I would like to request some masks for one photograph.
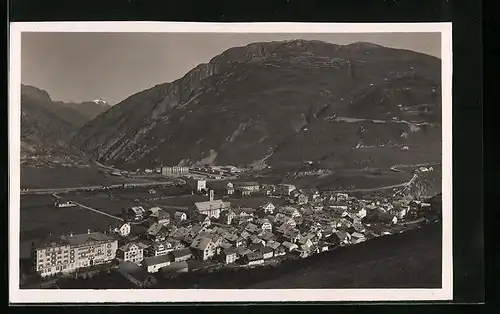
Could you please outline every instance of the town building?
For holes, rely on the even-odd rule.
[[[186,213],[180,211],[177,211],[174,213],[174,217],[175,221],[179,222],[183,222],[183,221],[187,220],[187,216]]]
[[[260,249],[260,253],[262,254],[264,260],[267,259],[272,258],[274,255],[274,250],[272,248],[268,247],[262,247],[264,248]]]
[[[284,196],[290,196],[291,192],[297,189],[296,188],[294,185],[288,184],[278,184],[276,188],[276,191],[279,195]]]
[[[113,232],[114,232],[119,235],[123,237],[125,237],[129,235],[131,230],[131,225],[128,223],[122,223],[114,229],[113,228]]]
[[[234,195],[237,196],[242,197],[246,196],[250,196],[252,191],[246,188],[241,188],[239,187],[234,190]]]
[[[249,266],[264,264],[264,259],[262,253],[258,252],[253,252],[245,255],[244,260]]]
[[[197,180],[197,191],[199,192],[206,191],[207,187],[206,186],[206,180]]]
[[[259,183],[255,182],[238,182],[234,184],[235,191],[236,190],[240,189],[241,190],[248,190],[250,194],[251,193],[259,192],[260,188],[260,187]]]
[[[84,234],[74,234],[64,235],[58,238],[50,237],[38,245],[32,243],[32,261],[34,270],[44,277],[60,273],[70,273],[75,271],[80,268],[88,267],[94,265],[104,264],[110,262],[115,258],[118,247],[118,240],[99,232],[90,232],[90,230]]]
[[[221,255],[223,259],[223,261],[227,264],[231,264],[236,262],[238,258],[237,250],[238,249],[230,247],[232,248],[227,248],[223,250]]]
[[[274,212],[276,208],[274,204],[270,202],[267,203],[261,206],[261,209],[267,214],[274,214]]]
[[[182,248],[184,249],[175,250],[170,253],[171,256],[173,260],[173,262],[180,262],[189,260],[192,256],[192,254],[191,250],[187,248]]]
[[[229,225],[232,223],[235,216],[235,214],[233,210],[229,209],[221,212],[219,218],[219,222],[223,224],[227,224]]]
[[[189,167],[181,166],[170,166],[166,167],[162,167],[161,170],[162,175],[167,176],[182,176],[188,174],[189,174]]]
[[[200,237],[194,239],[190,246],[191,249],[196,257],[202,260],[207,260],[213,257],[216,253],[216,245],[211,239]]]
[[[136,220],[141,220],[143,219],[146,212],[144,208],[140,206],[136,206],[138,207],[133,207],[129,208],[127,212],[129,216]]]
[[[230,203],[226,202],[221,201],[223,200],[217,199],[219,200],[214,200],[214,196],[213,191],[212,189],[210,192],[210,197],[209,201],[199,202],[194,203],[194,208],[195,212],[206,215],[209,217],[213,217],[217,218],[219,217],[221,212],[230,208]]]
[[[152,257],[148,257],[144,259],[142,263],[142,267],[147,270],[148,273],[156,273],[161,268],[170,265],[172,261],[171,256],[167,254],[168,255],[161,255]]]
[[[117,271],[119,274],[139,288],[148,288],[155,285],[157,282],[156,278],[150,274],[143,268],[139,267],[137,264],[130,262],[124,262],[119,264]]]
[[[169,241],[154,241],[153,244],[148,247],[147,252],[147,257],[151,257],[156,256],[165,255],[172,251],[173,251],[173,246],[171,242]]]
[[[226,189],[226,193],[229,195],[233,195],[235,191],[234,186],[230,181],[228,184],[227,182]]]
[[[133,263],[140,264],[144,258],[144,248],[135,243],[131,242],[130,242],[118,248],[116,255],[117,258],[122,261],[128,261]]]

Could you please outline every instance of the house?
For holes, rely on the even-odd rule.
[[[286,241],[284,241],[281,245],[285,248],[287,252],[291,252],[298,249],[298,246],[296,244]]]
[[[364,235],[357,232],[353,232],[351,236],[351,243],[354,244],[364,242],[366,240]]]
[[[129,208],[127,212],[129,216],[136,220],[141,220],[143,219],[146,212],[144,208],[140,206],[136,207],[133,207]]]
[[[164,227],[162,224],[155,222],[147,229],[146,234],[148,238],[153,239],[158,239],[158,236]]]
[[[194,239],[190,246],[191,249],[196,257],[202,260],[207,260],[214,256],[216,252],[216,246],[214,242],[210,239],[201,237],[196,237],[198,238]]]
[[[242,197],[245,196],[249,196],[251,195],[251,191],[249,189],[243,188],[236,188],[234,191],[234,195]]]
[[[156,194],[156,190],[152,189],[149,189],[148,193],[151,194]]]
[[[324,252],[329,250],[329,246],[328,243],[321,241],[318,243],[318,247],[320,251],[320,252]]]
[[[306,194],[296,190],[295,190],[293,191],[292,191],[291,195],[290,195],[295,203],[299,205],[303,205],[308,203],[308,197]]]
[[[225,264],[231,264],[237,261],[238,257],[237,250],[236,248],[227,248],[223,250],[221,255]]]
[[[203,227],[207,227],[211,225],[211,221],[210,217],[204,214],[194,213],[191,218],[192,221],[198,224]]]
[[[161,268],[167,266],[171,264],[172,260],[171,256],[167,254],[168,255],[162,255],[150,257],[145,258],[142,262],[142,267],[148,271],[146,272],[152,273],[156,273]]]
[[[260,188],[260,187],[259,183],[255,182],[238,182],[234,184],[235,191],[239,189],[241,189],[248,190],[250,193],[259,192]]]
[[[254,253],[249,253],[244,256],[244,261],[245,261],[247,265],[251,266],[263,264],[264,263],[264,259],[262,253],[258,252],[252,252]]]
[[[312,247],[313,243],[310,237],[300,236],[297,242],[300,244],[298,245],[304,246],[308,248]]]
[[[198,192],[206,191],[206,180],[197,180],[197,188],[196,188]]]
[[[150,217],[152,220],[162,225],[168,225],[170,222],[170,215],[166,212],[160,209],[151,214]]]
[[[157,212],[163,210],[159,207],[153,207],[149,209],[148,208],[147,214],[150,216],[156,213]]]
[[[267,203],[261,206],[261,209],[267,214],[274,214],[274,212],[276,208],[274,204],[270,202]]]
[[[170,254],[171,257],[173,262],[180,262],[189,260],[192,256],[192,253],[190,249],[186,248],[183,249],[173,250]]]
[[[123,237],[125,237],[129,235],[131,230],[131,225],[128,223],[123,223],[118,226],[120,227],[115,228],[113,231]]]
[[[275,257],[282,256],[286,255],[287,249],[283,246],[282,245],[278,246],[275,250],[274,248],[274,255]]]
[[[260,253],[262,254],[264,260],[267,259],[272,258],[274,255],[274,250],[272,248],[268,247],[264,247],[260,249]]]
[[[174,214],[174,219],[178,222],[182,222],[186,220],[187,220],[187,216],[186,213],[180,211],[176,211]]]
[[[140,264],[144,258],[144,248],[135,243],[131,242],[119,247],[116,253],[116,257],[121,260],[124,261],[128,261],[136,264]]]
[[[341,244],[341,245],[346,244],[348,244],[350,239],[349,238],[350,234],[346,232],[340,230],[335,232],[335,238],[336,236],[335,242]]]
[[[272,248],[274,250],[276,250],[281,244],[279,242],[273,241],[268,241],[267,243],[266,241],[266,246]]]
[[[230,208],[230,203],[226,202],[221,201],[223,200],[217,199],[219,200],[214,200],[214,193],[212,189],[210,192],[210,197],[209,201],[200,202],[196,202],[194,205],[194,211],[198,213],[206,215],[209,217],[213,217],[217,218],[219,217],[221,212]]]
[[[250,233],[251,234],[259,232],[259,230],[263,230],[261,229],[256,225],[252,223],[248,223],[245,228],[244,230]]]
[[[367,212],[365,208],[361,208],[357,213],[357,216],[362,219],[362,218],[366,217],[367,213]]]
[[[280,212],[289,217],[293,218],[297,218],[301,217],[301,215],[298,209],[294,207],[290,206],[285,206],[280,209]]]
[[[247,248],[241,246],[237,248],[237,252],[239,256],[244,257],[249,254],[253,252]]]
[[[230,195],[234,194],[234,185],[230,182],[228,182],[226,186],[226,192],[229,196]]]
[[[250,243],[250,246],[249,244],[248,249],[252,251],[253,252],[259,251],[263,248],[265,247],[263,243],[259,242],[255,243]]]
[[[290,193],[296,189],[297,188],[293,185],[289,184],[279,184],[278,186],[277,184],[276,191],[277,193],[282,196],[290,196]]]
[[[150,257],[154,256],[165,255],[172,251],[173,251],[173,247],[172,242],[168,241],[162,241],[164,242],[156,241],[151,245],[150,245],[147,251],[147,256]]]
[[[339,201],[347,201],[349,197],[347,193],[337,193],[336,196],[336,200]]]
[[[235,217],[236,216],[233,210],[229,209],[220,213],[219,220],[220,223],[230,225]]]
[[[271,232],[272,230],[272,225],[269,220],[265,218],[260,218],[262,219],[257,219],[255,223],[260,229],[264,231],[268,231]]]
[[[395,216],[394,216],[391,221],[393,224],[397,224],[398,220],[399,219]]]
[[[139,288],[149,288],[157,283],[156,278],[148,273],[145,269],[140,267],[137,264],[128,261],[120,263],[116,271],[129,281]]]

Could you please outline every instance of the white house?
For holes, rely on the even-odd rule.
[[[365,208],[360,209],[357,213],[357,216],[362,219],[362,218],[366,217],[367,213],[367,212]]]
[[[119,227],[114,229],[114,233],[115,232],[120,235],[120,236],[125,237],[129,235],[131,230],[131,227],[129,223],[124,223]]]
[[[260,207],[264,210],[264,212],[269,214],[273,214],[276,208],[274,204],[270,202],[269,202],[265,204]]]
[[[136,264],[140,264],[142,261],[144,257],[144,248],[135,243],[127,243],[119,248],[117,251],[116,256],[120,259],[124,261],[128,261]]]
[[[200,192],[203,190],[206,190],[206,180],[197,180],[197,191]]]

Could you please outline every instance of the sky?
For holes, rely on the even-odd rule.
[[[319,40],[337,44],[347,44],[355,42],[370,42],[388,47],[412,50],[441,58],[441,48],[440,33],[377,33],[297,34],[247,33],[66,33],[30,32],[21,34],[21,80],[23,84],[30,85],[47,91],[53,100],[71,102],[81,102],[101,98],[111,105],[117,104],[131,95],[159,84],[176,80],[201,63],[205,63],[215,56],[232,47],[242,46],[255,42],[301,39]]]

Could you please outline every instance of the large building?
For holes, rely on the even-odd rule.
[[[189,173],[189,167],[177,166],[171,166],[167,167],[162,167],[161,170],[162,175],[168,176],[171,175],[176,176],[180,176],[185,175]]]
[[[230,203],[228,202],[224,202],[221,200],[214,200],[214,192],[212,189],[209,194],[210,194],[210,197],[208,201],[202,202],[195,202],[194,207],[195,213],[197,213],[205,215],[209,217],[212,217],[219,218],[221,212],[230,208]]]
[[[118,240],[99,232],[90,232],[90,230],[84,234],[74,234],[64,235],[58,238],[50,237],[38,245],[32,244],[32,259],[34,270],[44,277],[60,273],[70,273],[75,271],[80,268],[107,263],[111,261],[115,258],[118,247]]]

